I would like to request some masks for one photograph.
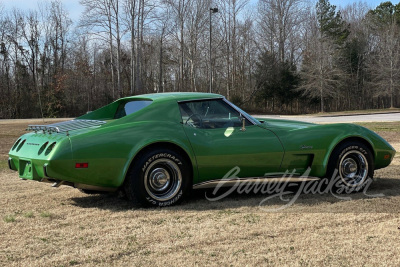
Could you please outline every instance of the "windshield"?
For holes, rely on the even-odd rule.
[[[229,104],[237,110],[242,114],[248,119],[253,122],[253,123],[259,125],[257,124],[261,124],[261,122],[256,119],[238,107],[232,103],[226,100],[226,101],[230,103]]]

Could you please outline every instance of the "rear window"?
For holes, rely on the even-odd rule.
[[[138,100],[134,101],[124,102],[119,105],[114,117],[114,119],[118,119],[134,113],[146,107],[152,103],[152,101],[150,100]]]

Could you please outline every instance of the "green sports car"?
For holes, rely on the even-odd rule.
[[[21,179],[55,183],[52,186],[69,185],[88,193],[122,190],[131,201],[146,206],[166,206],[178,203],[194,188],[216,187],[222,180],[224,185],[230,185],[229,181],[266,181],[289,170],[292,178],[300,177],[305,171],[312,178],[337,177],[345,187],[360,189],[367,179],[372,178],[375,170],[389,166],[396,152],[383,138],[368,129],[352,124],[334,124],[326,125],[271,119],[257,120],[219,95],[203,93],[164,93],[134,96],[123,98],[99,109],[72,120],[48,125],[29,125],[27,134],[20,137],[10,149],[8,162],[9,168],[16,171]],[[236,171],[234,177],[229,176],[234,167]]]

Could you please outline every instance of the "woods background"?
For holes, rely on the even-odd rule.
[[[6,9],[0,5],[0,118],[65,117],[74,117],[107,104],[120,97],[146,93],[180,91],[209,92],[211,75],[213,92],[222,94],[235,103],[245,106],[247,110],[272,113],[298,113],[398,107],[400,103],[399,87],[400,83],[400,4],[395,5],[390,2],[384,2],[374,9],[361,2],[338,9],[326,0],[313,1],[293,0],[204,0],[200,1],[180,0],[80,0],[85,9],[79,21],[72,21],[62,3],[58,0],[43,2],[34,10]],[[211,51],[210,46],[210,16],[212,26]],[[218,7],[218,13],[211,12],[210,8]]]

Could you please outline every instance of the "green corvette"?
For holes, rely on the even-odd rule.
[[[266,181],[289,170],[292,178],[300,177],[306,170],[311,178],[338,177],[345,187],[360,189],[367,179],[372,178],[375,170],[389,166],[395,154],[395,150],[382,138],[368,129],[352,124],[340,124],[322,125],[274,119],[257,120],[229,102],[222,95],[202,93],[162,93],[122,98],[108,105],[73,120],[47,125],[29,125],[27,134],[20,137],[10,149],[8,162],[9,168],[16,171],[21,179],[55,183],[52,186],[69,185],[88,193],[122,190],[131,201],[146,206],[167,206],[177,203],[190,193],[191,189],[212,187],[223,181],[224,185],[230,185],[229,181]],[[234,167],[237,171],[234,178],[228,175]]]

